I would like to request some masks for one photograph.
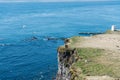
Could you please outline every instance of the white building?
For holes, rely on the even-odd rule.
[[[115,25],[112,25],[111,27],[111,31],[115,31]]]

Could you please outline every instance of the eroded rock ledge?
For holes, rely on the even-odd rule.
[[[59,62],[58,69],[58,73],[56,79],[57,80],[120,80],[120,32],[111,32],[109,33],[103,34],[90,37],[78,37],[80,36],[73,37],[67,40],[65,40],[65,45],[58,48],[58,64]]]

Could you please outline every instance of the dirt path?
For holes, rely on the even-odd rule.
[[[77,47],[86,47],[99,48],[113,51],[118,52],[120,53],[120,34],[101,34],[103,35],[99,35],[91,37],[85,37],[85,40],[81,43],[80,41],[79,43],[79,39],[78,42],[74,45]]]

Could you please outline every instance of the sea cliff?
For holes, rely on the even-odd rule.
[[[57,75],[56,80],[120,80],[120,44],[120,32],[112,32],[108,31],[107,33],[93,36],[89,37],[84,37],[76,36],[69,39],[66,39],[64,45],[59,47],[57,51],[58,51],[58,71]]]

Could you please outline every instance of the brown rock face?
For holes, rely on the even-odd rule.
[[[77,57],[77,53],[76,49],[62,48],[58,48],[58,64],[59,62],[58,68],[58,72],[56,80],[71,80],[71,77],[70,68],[73,63],[77,61],[76,55]]]

